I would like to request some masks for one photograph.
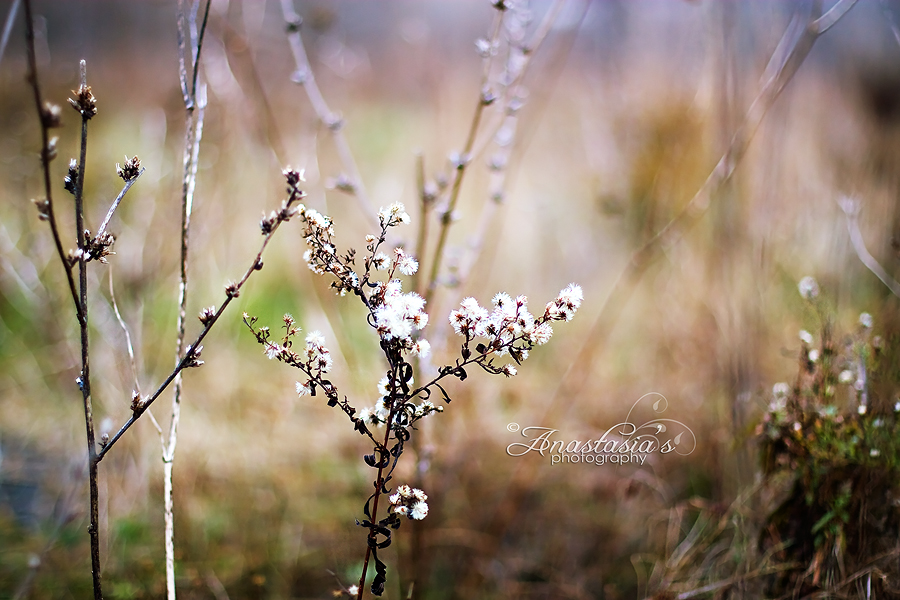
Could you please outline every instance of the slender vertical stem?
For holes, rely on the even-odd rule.
[[[421,209],[415,251],[420,261],[424,259],[425,255],[425,248],[428,237],[428,214],[434,197],[430,197],[426,187],[425,176],[424,158],[420,152],[416,157],[416,180]],[[412,288],[422,296],[421,283],[422,270],[417,270],[412,277]]]
[[[27,78],[32,88],[37,112],[40,120],[42,141],[41,152],[41,157],[45,194],[45,203],[46,218],[50,225],[55,247],[61,263],[65,271],[68,285],[75,308],[78,320],[82,321],[82,311],[71,268],[64,251],[54,211],[49,163],[52,157],[49,145],[50,139],[44,112],[44,103],[42,99],[37,72],[37,66],[35,50],[34,29],[31,1],[25,0],[26,34],[26,43],[28,59],[28,73]]]
[[[294,9],[292,0],[281,0],[282,14],[288,25],[288,38],[297,69],[293,78],[295,82],[302,85],[318,118],[329,130],[342,163],[352,181],[353,193],[363,214],[371,227],[379,228],[379,222],[376,212],[370,200],[357,165],[346,139],[342,132],[343,120],[330,110],[319,89],[301,38],[300,29],[302,20]]]
[[[99,517],[98,460],[93,420],[90,375],[87,291],[87,260],[84,212],[84,188],[87,147],[88,120],[93,116],[86,110],[82,110],[82,121],[80,154],[74,204],[76,235],[78,248],[79,286],[79,303],[82,308],[80,323],[80,333],[82,366],[79,382],[83,398],[89,466],[90,512],[89,535],[90,533],[93,583],[95,600],[102,600],[99,539]],[[81,90],[87,89],[86,64],[83,59],[80,63],[81,79]]]
[[[192,10],[190,18],[191,44],[190,48],[192,81],[189,96],[185,95],[185,137],[183,154],[182,213],[179,290],[175,358],[176,369],[184,357],[184,350],[188,272],[189,234],[199,155],[199,148],[202,135],[205,100],[204,87],[200,87],[202,97],[198,101],[197,92],[200,54],[209,14],[210,0],[207,2],[200,31],[196,36],[196,8]],[[179,369],[174,379],[174,390],[168,439],[163,442],[165,543],[167,600],[176,600],[175,576],[173,470],[182,395],[182,373]],[[188,90],[187,74],[184,62],[186,51],[184,44],[184,7],[180,2],[178,19],[179,39],[179,53],[181,60],[180,76],[183,90]]]
[[[397,406],[403,404],[403,399],[398,397],[396,382],[398,378],[398,365],[388,358],[391,365],[389,384],[389,391],[391,402],[389,414],[385,424],[386,431],[380,452],[376,447],[378,453],[379,467],[375,485],[375,489],[370,516],[370,525],[364,562],[358,586],[357,600],[361,600],[363,596],[367,569],[377,533],[375,527],[377,522],[378,506],[384,484],[384,472],[385,466],[381,464],[384,457],[381,452],[387,453],[393,422]]]
[[[432,262],[428,283],[425,295],[426,303],[430,303],[436,290],[443,253],[452,220],[452,216],[457,204],[464,176],[470,163],[475,142],[485,107],[491,103],[492,96],[488,86],[490,79],[491,57],[493,52],[489,52],[488,57],[484,59],[484,67],[482,79],[482,85],[479,95],[478,101],[469,130],[463,151],[457,164],[446,209],[441,218],[441,227]],[[498,10],[495,16],[493,31],[489,44],[492,49],[499,38],[504,12]]]

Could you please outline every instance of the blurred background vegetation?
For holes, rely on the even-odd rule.
[[[802,276],[817,277],[836,339],[854,328],[860,311],[869,311],[886,341],[899,330],[898,300],[858,262],[837,199],[845,194],[861,199],[861,229],[869,249],[890,273],[897,273],[900,232],[900,49],[878,2],[863,1],[820,41],[768,115],[732,181],[716,195],[703,218],[644,275],[608,339],[595,339],[591,328],[632,251],[674,216],[704,182],[758,89],[759,78],[796,4],[780,2],[602,2],[567,4],[530,72],[505,197],[472,275],[462,286],[443,288],[433,304],[427,334],[440,340],[449,309],[469,294],[485,303],[499,290],[526,295],[539,307],[572,280],[584,287],[585,306],[508,381],[478,373],[448,389],[454,401],[420,430],[419,458],[431,512],[425,521],[401,528],[386,556],[391,567],[387,597],[405,598],[413,527],[422,527],[418,596],[425,598],[633,598],[655,593],[660,572],[701,509],[720,513],[759,478],[754,431],[770,401],[772,383],[796,378],[800,328],[818,331],[822,324],[796,291]],[[306,267],[296,222],[276,235],[260,272],[204,343],[204,368],[187,373],[175,473],[176,538],[179,594],[185,598],[321,598],[359,576],[365,534],[356,524],[373,475],[361,459],[367,446],[321,398],[296,398],[293,373],[266,359],[239,319],[243,310],[274,326],[289,311],[306,330],[323,330],[336,360],[334,380],[355,406],[372,405],[383,364],[359,306],[338,299]],[[39,69],[45,97],[64,105],[84,57],[100,111],[90,125],[87,177],[88,221],[95,229],[118,190],[114,163],[137,153],[146,169],[110,225],[118,239],[110,266],[94,270],[92,322],[95,420],[113,431],[129,416],[132,378],[122,333],[108,299],[111,273],[119,308],[133,333],[144,391],[155,387],[173,365],[184,109],[178,84],[174,2],[154,2],[37,2]],[[80,598],[90,594],[82,408],[77,388],[77,327],[50,234],[28,199],[40,196],[39,131],[26,78],[21,14],[0,68],[0,597],[12,597],[37,560],[31,598]],[[209,94],[195,204],[188,315],[222,301],[224,284],[241,276],[259,247],[258,217],[281,203],[284,165],[306,169],[310,205],[335,218],[338,248],[363,250],[366,225],[352,197],[327,186],[342,170],[329,135],[297,85],[278,3],[214,1],[201,63]],[[297,2],[313,70],[329,104],[346,119],[345,131],[375,206],[402,200],[417,221],[415,152],[422,153],[428,178],[448,171],[447,155],[461,149],[478,96],[481,65],[473,42],[486,35],[493,13],[489,2],[317,2]],[[110,598],[156,598],[164,595],[162,472],[158,435],[148,422],[140,422],[101,465],[104,580]],[[649,391],[666,395],[668,416],[691,426],[699,445],[691,456],[655,457],[643,466],[556,465],[537,456],[508,457],[508,423],[556,428],[565,439],[591,439],[622,420],[636,400]],[[448,257],[460,256],[489,197],[489,172],[482,156],[465,182]],[[65,232],[72,229],[61,177],[78,144],[75,114],[64,107],[56,197]],[[563,378],[575,367],[590,373],[576,389],[554,399]],[[748,507],[748,523],[768,509],[761,500]],[[539,19],[550,4],[535,1],[531,9]],[[436,348],[436,363],[455,352]],[[410,455],[397,480],[411,475]]]

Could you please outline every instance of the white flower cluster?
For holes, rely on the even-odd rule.
[[[379,399],[373,408],[362,409],[359,414],[359,418],[366,424],[379,426],[385,424],[390,414],[390,397],[389,380],[386,375],[378,382],[378,389]],[[426,399],[419,406],[409,402],[405,402],[400,410],[395,411],[394,423],[405,426],[435,412],[443,412],[443,407],[434,405],[431,401]],[[395,382],[395,388],[400,390],[400,382]],[[411,378],[407,385],[412,385],[413,382]]]
[[[400,339],[403,347],[413,355],[426,356],[430,351],[430,344],[425,339],[413,340],[412,335],[414,331],[421,330],[427,325],[429,317],[424,310],[425,300],[415,292],[403,293],[400,280],[394,279],[388,282],[378,282],[370,299],[376,329],[383,340]]]
[[[325,373],[329,371],[333,363],[330,351],[324,346],[325,340],[323,335],[318,331],[313,331],[307,335],[306,340],[305,355],[307,363],[312,370],[317,370],[321,373]]]
[[[299,205],[298,209],[305,225],[303,236],[306,243],[309,247],[305,252],[303,257],[309,268],[317,274],[332,273],[338,281],[332,284],[342,295],[359,288],[359,277],[346,263],[347,261],[338,256],[336,248],[331,240],[335,233],[331,218],[303,205]]]
[[[285,347],[276,345],[282,353],[286,353],[285,362],[296,365],[302,362],[306,371],[320,375],[326,373],[331,369],[333,362],[330,352],[324,345],[325,339],[319,331],[312,331],[306,337],[306,344],[303,354],[298,355]],[[296,392],[301,397],[312,394],[311,381],[304,383],[296,382]],[[270,350],[274,344],[266,343],[267,354],[272,358]]]
[[[572,283],[558,293],[558,297],[553,301],[547,304],[546,313],[554,320],[561,320],[570,321],[581,304],[583,300],[583,294],[580,286]]]
[[[394,494],[389,497],[390,502],[394,513],[407,516],[409,519],[422,520],[428,515],[428,506],[425,501],[428,497],[423,491],[406,485],[400,485]]]
[[[410,276],[414,274],[418,271],[418,262],[414,257],[408,254],[401,248],[396,248],[395,253],[397,256],[396,262],[397,268],[402,274]]]
[[[456,334],[466,338],[467,342],[477,337],[488,339],[487,346],[478,345],[482,353],[495,352],[499,357],[509,353],[518,362],[525,360],[531,347],[548,343],[553,333],[549,320],[571,320],[583,301],[582,288],[572,283],[560,292],[556,299],[547,304],[543,316],[536,319],[527,309],[527,297],[522,295],[512,299],[508,294],[501,292],[495,295],[492,301],[495,308],[490,313],[472,297],[464,298],[459,309],[450,312],[449,321]],[[503,375],[514,376],[517,370],[510,364],[502,368]]]
[[[802,297],[807,300],[811,300],[815,298],[819,295],[819,287],[815,279],[810,276],[806,276],[799,282],[798,287],[799,292]]]
[[[410,223],[411,219],[403,204],[399,202],[395,202],[387,207],[383,207],[379,210],[378,217],[383,228]]]

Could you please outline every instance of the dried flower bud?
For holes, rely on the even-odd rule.
[[[107,433],[102,433],[100,439],[100,446],[103,447],[107,446],[109,442],[109,434]]]
[[[78,163],[73,157],[70,161],[67,174],[64,180],[64,189],[74,195],[77,193]]]
[[[498,97],[489,87],[485,87],[482,91],[481,96],[481,102],[484,106],[488,106],[492,104]]]
[[[105,232],[91,239],[88,231],[87,233],[86,262],[95,259],[104,264],[107,264],[106,255],[116,254],[110,250],[115,241],[115,236],[109,232]]]
[[[202,309],[198,317],[201,323],[205,326],[209,324],[215,316],[216,310],[216,306],[212,306]]]
[[[43,152],[43,159],[45,163],[48,163],[57,157],[57,151],[58,137],[54,136],[49,140],[47,145]]]
[[[284,175],[290,188],[294,188],[298,185],[300,181],[305,181],[305,170],[296,171],[289,166],[283,171]]]
[[[229,282],[225,287],[226,295],[230,298],[239,296],[239,289],[238,285],[234,282]]]
[[[85,256],[85,252],[81,248],[77,248],[69,251],[67,257],[68,263],[70,267],[74,266],[76,264]]]
[[[77,99],[68,98],[69,103],[81,114],[83,119],[88,120],[97,114],[96,99],[92,93],[90,86],[82,85],[78,91],[73,90],[72,93],[76,95]]]
[[[263,216],[260,222],[261,231],[263,235],[267,235],[273,232],[277,221],[278,221],[276,213],[273,210],[268,218],[263,212]]]
[[[32,199],[32,201],[36,207],[38,211],[39,219],[43,221],[48,221],[50,217],[50,202],[45,198],[40,199]]]
[[[47,128],[56,128],[61,126],[61,114],[62,112],[60,106],[46,101],[41,112],[41,116],[42,124]]]
[[[141,395],[137,390],[133,390],[131,404],[131,410],[134,411],[138,410],[143,406],[143,401]]]
[[[305,84],[308,79],[309,75],[309,71],[306,69],[299,69],[291,73],[290,80],[295,83],[301,85]]]
[[[471,160],[471,156],[467,153],[452,152],[448,157],[449,160],[455,169],[460,170],[464,168]]]
[[[187,359],[185,363],[185,368],[193,368],[198,367],[204,364],[204,361],[198,359],[199,358],[203,349],[203,345],[196,347],[196,351],[192,346],[187,347],[186,355]]]
[[[806,300],[812,300],[819,295],[819,287],[815,279],[810,276],[806,276],[798,283],[798,289],[801,296]]]
[[[136,178],[140,173],[140,167],[141,165],[140,160],[136,155],[131,159],[129,159],[126,154],[124,165],[120,167],[120,165],[116,162],[116,169],[118,176],[127,182]]]

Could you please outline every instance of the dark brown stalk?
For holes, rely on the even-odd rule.
[[[45,204],[46,218],[50,225],[58,256],[66,274],[68,284],[78,320],[83,320],[82,311],[71,268],[64,250],[56,221],[52,197],[52,189],[49,162],[53,159],[49,145],[49,130],[44,115],[44,105],[39,84],[34,43],[34,28],[31,1],[25,0],[26,34],[26,42],[28,61],[28,72],[27,79],[32,88],[36,108],[41,126],[42,145],[41,150],[41,159],[44,183],[46,206]]]
[[[357,600],[361,600],[364,594],[364,589],[367,570],[373,547],[377,534],[375,527],[377,522],[378,506],[384,484],[384,472],[385,466],[381,465],[379,469],[375,483],[375,489],[370,519],[370,525],[364,562],[358,586]],[[390,387],[391,405],[390,411],[385,424],[386,429],[383,443],[380,448],[375,449],[380,465],[388,451],[393,420],[397,406],[403,403],[402,398],[398,399],[396,386],[397,372],[397,365],[392,364],[389,382]]]
[[[122,436],[169,386],[183,369],[194,365],[198,354],[196,350],[232,301],[239,293],[251,275],[262,268],[262,256],[270,240],[282,223],[278,222],[269,233],[265,235],[259,251],[250,266],[239,281],[228,285],[226,289],[226,299],[214,314],[207,322],[192,344],[188,346],[183,356],[176,366],[151,396],[142,399],[135,404],[132,415],[99,451],[97,457],[99,461],[103,459],[109,451]],[[303,193],[294,189],[286,203],[287,207],[291,207],[303,197]]]
[[[84,219],[84,194],[85,168],[87,148],[87,123],[94,113],[82,108],[82,119],[80,153],[74,203],[78,256],[79,278],[79,303],[81,307],[80,334],[82,368],[78,381],[83,397],[88,455],[90,499],[90,519],[89,532],[90,536],[93,584],[95,600],[102,600],[100,556],[99,523],[98,459],[93,420],[90,375],[87,291],[87,249]],[[81,91],[87,89],[86,64],[83,59],[80,63],[81,79]]]

